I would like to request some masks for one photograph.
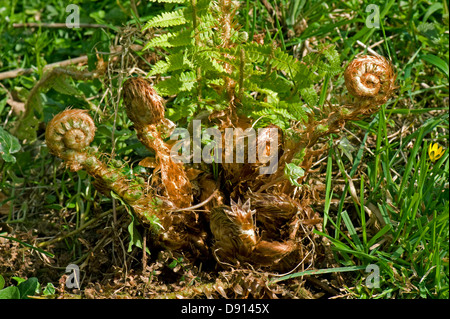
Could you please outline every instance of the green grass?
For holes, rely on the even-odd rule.
[[[334,237],[324,234],[334,245],[333,249],[338,260],[345,266],[376,264],[380,269],[381,288],[367,289],[363,281],[350,290],[360,298],[368,297],[427,298],[448,298],[448,252],[449,210],[448,177],[449,179],[448,151],[436,162],[432,163],[427,155],[428,143],[423,137],[440,124],[448,119],[436,117],[429,120],[410,138],[406,139],[402,144],[390,143],[386,136],[386,121],[380,120],[376,122],[378,135],[374,158],[367,162],[367,181],[362,174],[360,182],[359,198],[354,198],[355,217],[351,219],[347,211],[338,209]],[[368,237],[367,218],[367,211],[377,218],[380,230]],[[414,143],[408,157],[399,161],[397,156],[411,140]],[[400,177],[394,180],[392,170],[397,170]],[[342,158],[335,154],[337,163],[342,162]],[[332,176],[328,170],[327,181],[331,180]],[[328,193],[327,202],[332,196]],[[340,227],[339,222],[343,222],[344,226]],[[380,118],[384,118],[382,109]],[[388,295],[383,293],[389,289]],[[332,220],[329,215],[326,220]],[[332,156],[328,158],[330,164]],[[345,191],[341,199],[345,198]]]

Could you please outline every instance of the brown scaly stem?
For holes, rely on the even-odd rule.
[[[161,173],[161,179],[167,193],[168,198],[179,208],[188,207],[192,204],[192,187],[189,180],[186,175],[182,163],[175,163],[170,156],[170,147],[163,141],[162,134],[168,135],[173,127],[173,123],[164,118],[165,112],[162,98],[158,96],[148,81],[142,78],[130,78],[124,84],[124,102],[128,116],[134,123],[138,138],[143,145],[156,153],[156,157],[159,162]]]

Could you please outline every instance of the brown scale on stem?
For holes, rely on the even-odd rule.
[[[239,198],[237,203],[231,200],[231,206],[221,206],[213,208],[211,212],[210,228],[215,240],[215,245],[211,248],[216,259],[223,267],[240,265],[247,263],[259,267],[269,267],[273,269],[285,270],[293,267],[300,258],[300,254],[297,243],[288,236],[276,236],[280,241],[274,239],[264,240],[259,233],[255,221],[255,214],[257,223],[262,217],[263,222],[267,222],[271,219],[278,220],[279,225],[289,223],[298,210],[296,206],[286,202],[286,198],[281,197],[268,194],[261,194],[253,196],[267,205],[262,207],[257,205],[258,211],[250,209],[250,198],[243,205]],[[283,214],[286,205],[289,206],[288,211],[284,216],[277,216],[277,214]],[[275,200],[279,200],[270,208],[266,207]],[[265,228],[263,223],[263,231],[272,229]],[[283,241],[283,237],[288,239]]]
[[[242,204],[240,200],[236,203],[231,200],[231,206],[224,206],[216,207],[211,210],[210,225],[211,231],[215,239],[215,245],[213,249],[219,261],[227,263],[248,258],[253,251],[256,244],[257,240],[253,218],[255,211],[250,210],[250,200]]]

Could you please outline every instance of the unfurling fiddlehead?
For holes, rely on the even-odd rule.
[[[163,99],[159,96],[145,79],[141,78],[129,78],[124,84],[124,93],[123,97],[127,115],[134,124],[138,126],[143,126],[157,123],[163,119],[165,115],[164,103]]]
[[[46,141],[51,153],[65,160],[66,164],[70,169],[75,171],[83,169],[94,178],[94,185],[96,189],[105,195],[110,196],[112,191],[133,209],[139,220],[143,223],[152,225],[152,221],[156,218],[162,229],[155,234],[158,242],[167,248],[176,249],[192,244],[205,248],[203,240],[205,233],[197,229],[198,217],[194,212],[187,212],[178,214],[174,213],[170,214],[166,211],[175,209],[175,204],[154,192],[145,182],[138,178],[131,180],[129,176],[118,167],[110,167],[101,161],[93,148],[89,147],[94,138],[96,128],[92,119],[85,110],[69,109],[58,114],[49,122],[46,132]],[[142,131],[139,133],[149,132],[158,138],[145,140],[152,143],[145,145],[150,145],[160,152],[167,147],[164,143],[155,127],[151,125],[142,126],[138,125]],[[189,225],[190,229],[194,230],[194,234],[186,234],[185,225]],[[160,159],[161,166],[166,165],[170,168],[166,159]],[[172,180],[175,184],[179,176],[172,175]],[[165,171],[168,176],[174,171]]]
[[[86,110],[70,109],[56,115],[48,124],[45,136],[47,145],[52,154],[66,161],[71,170],[76,171],[82,168],[80,164],[85,161],[86,154],[84,151],[94,139],[96,128],[92,119],[88,114]]]
[[[46,131],[46,143],[51,153],[64,160],[69,168],[74,171],[82,169],[86,170],[90,175],[94,177],[94,186],[102,193],[109,196],[111,191],[115,192],[119,196],[132,207],[140,218],[145,222],[156,207],[147,204],[153,201],[153,194],[144,192],[146,187],[137,180],[130,184],[129,177],[116,168],[111,168],[107,165],[99,160],[94,150],[88,146],[94,139],[96,128],[94,122],[88,114],[86,110],[72,109],[68,109],[56,115],[48,124]]]
[[[257,242],[255,227],[253,220],[253,216],[255,212],[250,210],[250,201],[248,201],[242,205],[241,201],[239,199],[238,203],[231,201],[231,207],[223,206],[213,208],[211,212],[210,223],[211,231],[215,238],[216,245],[213,249],[215,250],[220,261],[220,257],[235,259],[240,257],[245,258],[251,254]]]
[[[170,147],[163,141],[163,137],[168,135],[173,125],[169,120],[164,118],[164,106],[163,101],[154,90],[149,82],[142,78],[130,78],[124,84],[124,93],[123,97],[128,117],[134,122],[138,138],[141,142],[145,146],[156,153],[156,157],[159,162],[161,173],[161,179],[167,193],[168,198],[178,207],[181,208],[190,206],[192,202],[192,187],[181,163],[175,163],[170,155]]]
[[[285,163],[291,163],[294,157],[301,152],[308,154],[313,154],[312,148],[320,138],[333,134],[339,134],[347,122],[360,119],[362,115],[366,116],[377,112],[379,106],[388,101],[395,89],[395,82],[396,76],[391,62],[382,56],[373,56],[365,55],[357,58],[350,62],[346,69],[344,74],[345,84],[350,94],[355,97],[355,101],[345,105],[330,105],[329,113],[328,111],[322,120],[317,120],[311,117],[310,121],[306,124],[302,130],[296,132],[296,138],[292,140],[287,140],[284,149],[285,152],[280,159],[277,172],[269,177],[265,183],[271,185],[275,182],[280,181],[286,183],[284,176]],[[300,166],[307,172],[311,163],[311,157],[305,156],[303,162]]]
[[[371,104],[379,105],[385,103],[392,94],[394,88],[395,76],[391,62],[382,56],[374,56],[364,55],[353,60],[348,66],[344,74],[345,82],[347,88],[350,94],[362,101],[366,101]]]

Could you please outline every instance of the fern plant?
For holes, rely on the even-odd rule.
[[[95,180],[96,187],[104,194],[112,192],[132,208],[140,221],[154,230],[154,243],[171,250],[189,250],[195,256],[212,256],[223,266],[250,264],[286,272],[304,262],[312,264],[314,257],[303,256],[303,252],[313,250],[314,243],[308,240],[315,222],[299,227],[303,220],[320,220],[310,206],[311,192],[301,189],[314,159],[325,149],[313,150],[314,145],[321,138],[340,131],[347,121],[376,112],[378,106],[386,102],[394,88],[395,75],[390,62],[382,57],[362,56],[352,61],[346,69],[344,76],[347,89],[354,98],[346,105],[321,107],[316,86],[323,78],[326,82],[341,71],[339,55],[332,45],[322,46],[299,61],[272,43],[262,44],[253,43],[234,21],[235,8],[231,0],[157,0],[173,5],[174,10],[160,14],[147,22],[143,29],[164,28],[165,32],[150,40],[144,48],[161,47],[169,52],[165,58],[154,65],[149,75],[159,75],[160,80],[153,87],[146,79],[131,77],[124,82],[123,100],[128,118],[132,121],[139,141],[154,154],[157,165],[148,181],[140,176],[130,180],[127,174],[102,162],[99,152],[90,146],[95,132],[94,122],[84,110],[67,110],[57,115],[49,124],[46,131],[47,144],[53,154],[64,159],[71,170],[85,169]],[[201,154],[204,161],[194,159],[192,163],[175,161],[171,142],[166,139],[174,129],[172,121],[194,127],[197,120],[206,118],[216,127],[213,142],[204,136],[200,139],[206,145]],[[258,137],[247,135],[247,154],[236,154],[236,161],[219,150],[221,146],[220,134],[225,136],[225,146],[244,143],[236,132],[258,127]],[[265,161],[267,153],[276,153],[275,163]],[[170,97],[171,103],[165,107],[161,96]],[[251,159],[251,154],[258,147],[258,161]],[[192,146],[195,154],[200,144]],[[205,208],[203,215],[198,212],[198,208]],[[217,143],[218,148],[211,148],[212,142]],[[160,226],[156,231],[155,222]]]

